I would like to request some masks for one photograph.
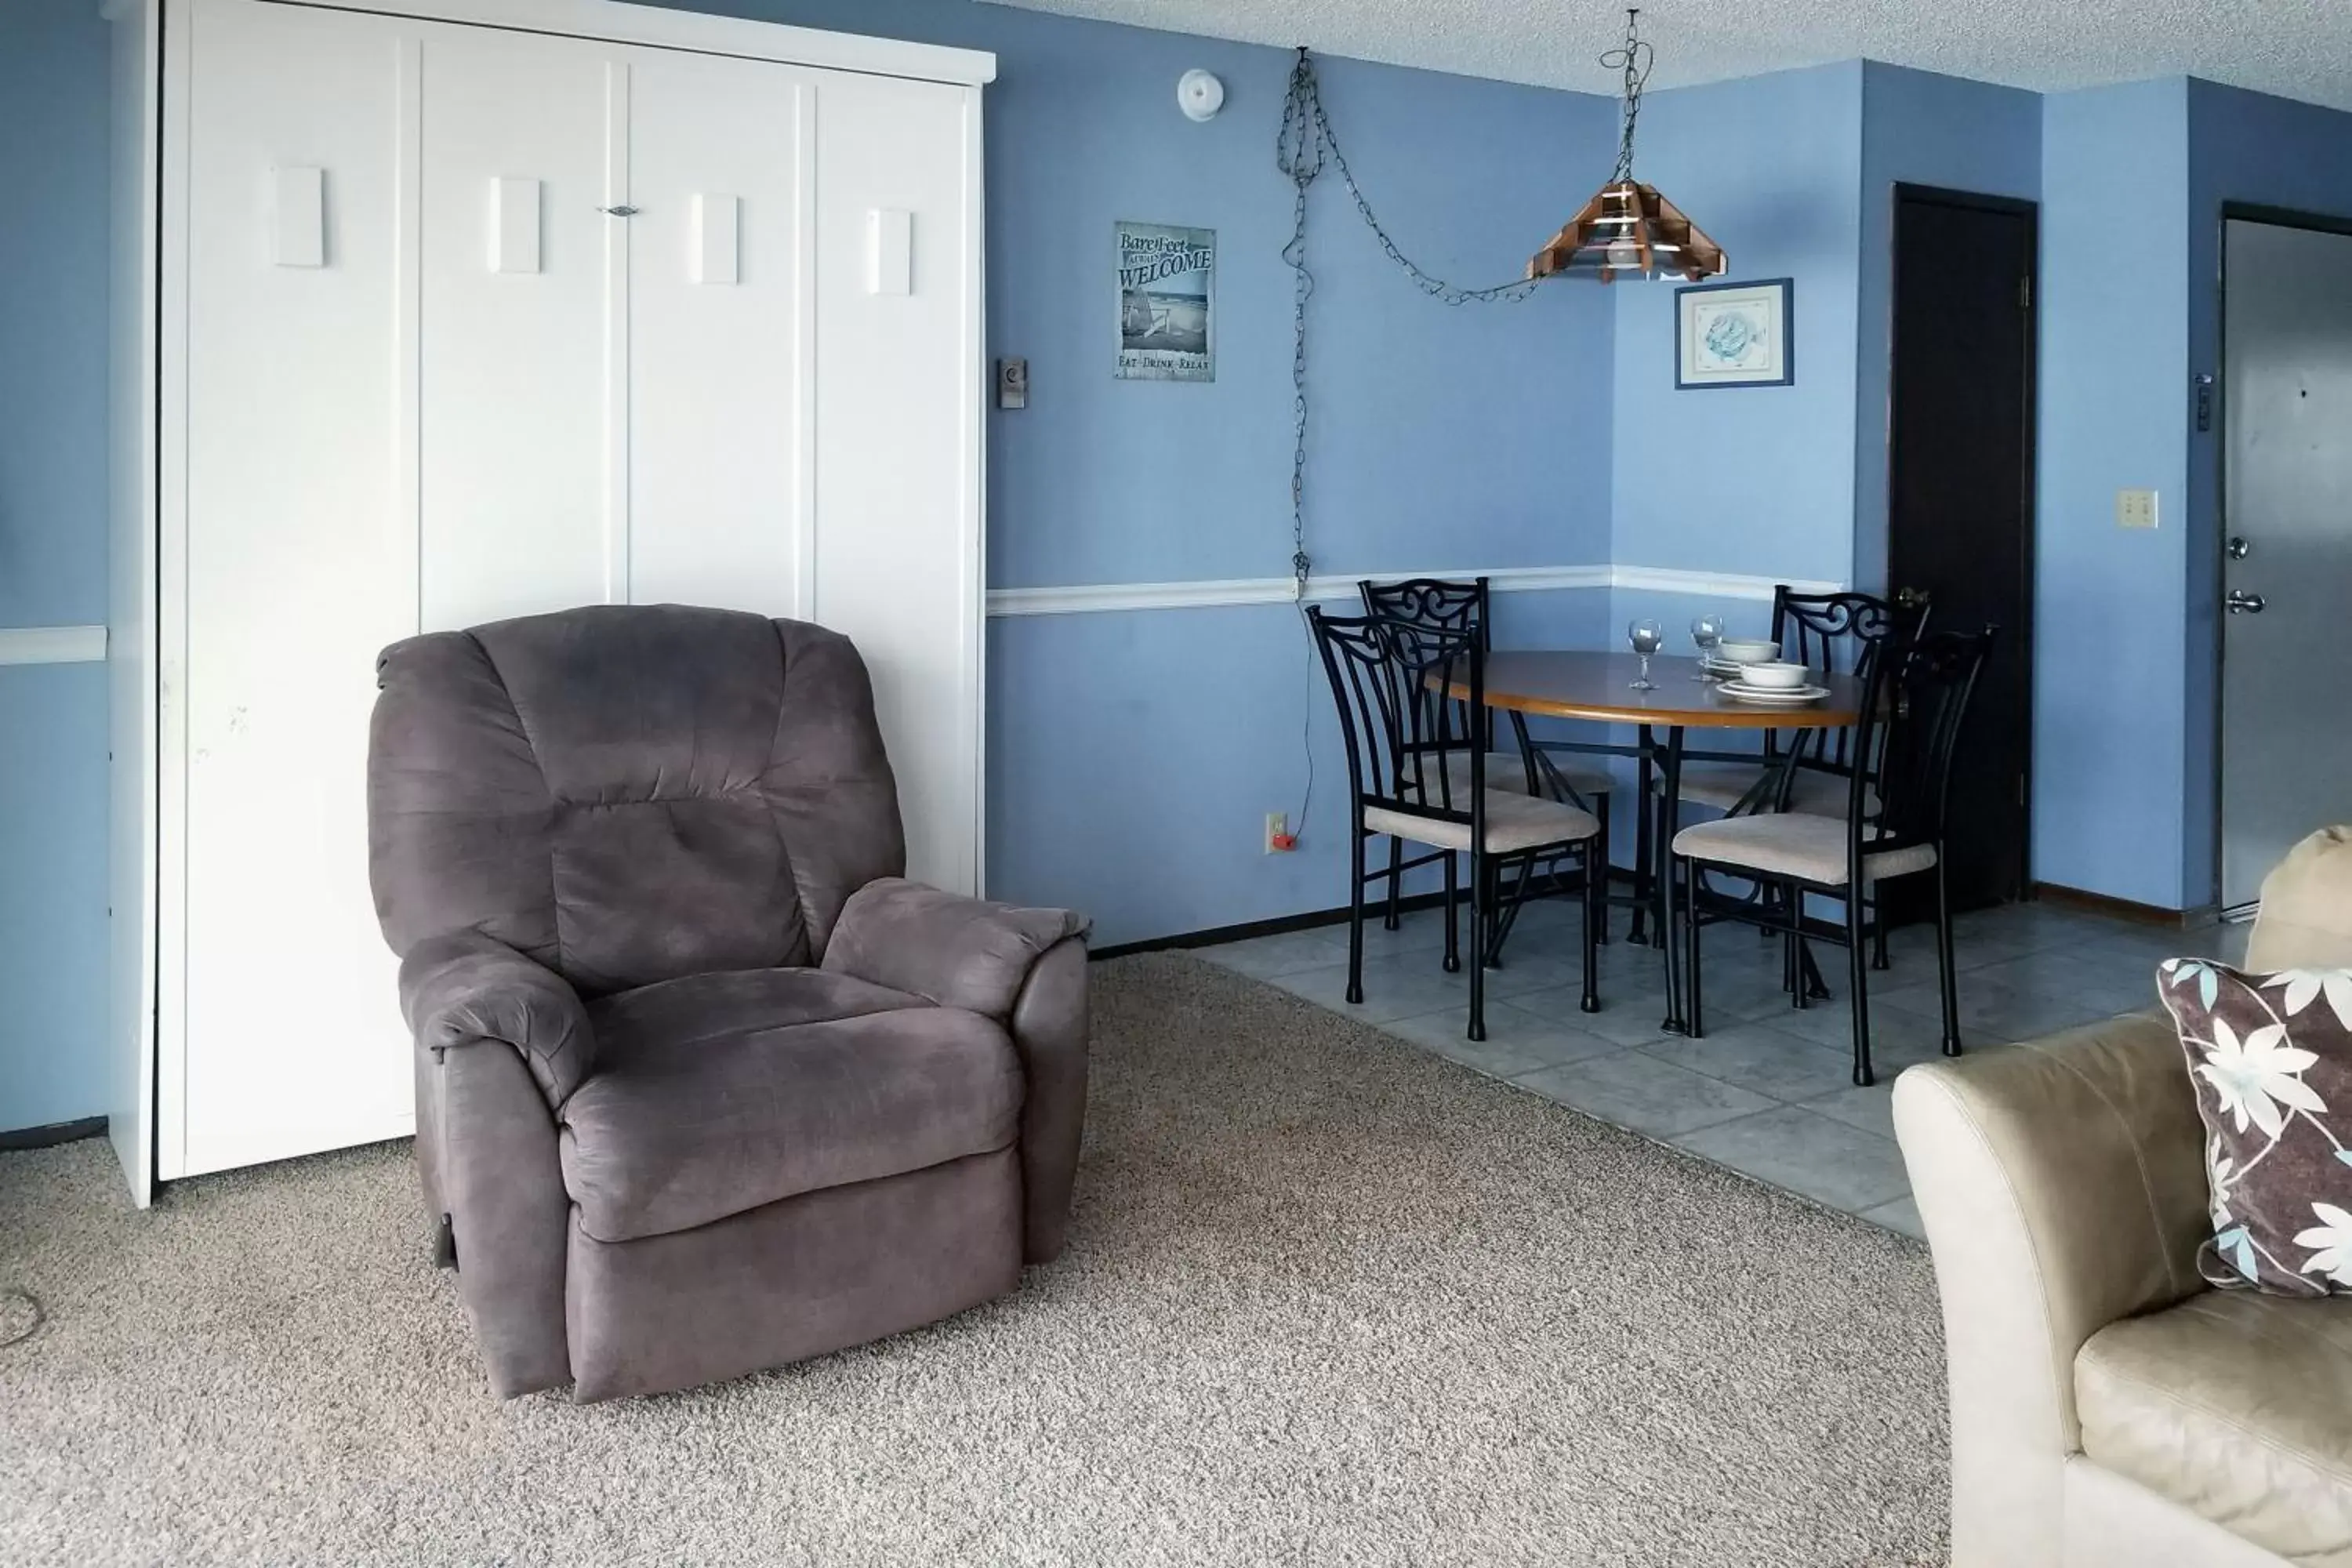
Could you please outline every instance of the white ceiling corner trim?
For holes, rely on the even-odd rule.
[[[1654,0],[1643,7],[1643,34],[1657,47],[1654,88],[1688,85],[1859,58],[2044,91],[2181,74],[2352,110],[2352,5],[2344,0],[2262,0],[2229,5],[2211,0],[2081,0],[2053,6],[2045,0]],[[983,0],[980,2],[1282,47],[1303,43],[1323,53],[1613,96],[1616,78],[1596,58],[1622,37],[1624,6],[1612,0]]]

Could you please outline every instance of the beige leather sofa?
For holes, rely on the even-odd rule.
[[[2182,1053],[2168,1018],[2132,1016],[1904,1072],[1894,1089],[1895,1119],[1937,1271],[1948,1343],[1952,1429],[1954,1568],[2245,1568],[2281,1563],[2352,1568],[2352,1296],[2309,1301],[2207,1289],[2194,1267],[2197,1247],[2210,1234],[2200,1119]],[[2334,828],[2304,842],[2271,874],[2246,960],[2250,970],[2352,965],[2352,829]]]

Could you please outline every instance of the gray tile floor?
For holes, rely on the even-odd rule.
[[[1531,906],[1488,984],[1488,1039],[1466,1040],[1467,977],[1442,970],[1443,915],[1433,910],[1409,915],[1394,933],[1368,923],[1362,1005],[1345,1003],[1347,929],[1339,925],[1199,949],[1196,955],[1268,983],[1494,1078],[1874,1222],[1916,1235],[1920,1226],[1891,1124],[1891,1084],[1898,1072],[1939,1052],[1938,999],[1931,932],[1909,928],[1892,938],[1892,969],[1870,976],[1875,1086],[1853,1088],[1843,950],[1816,949],[1834,997],[1797,1011],[1780,989],[1778,945],[1741,927],[1712,927],[1706,945],[1706,1037],[1696,1040],[1664,1035],[1662,954],[1624,942],[1627,913],[1614,910],[1601,960],[1601,1013],[1579,1012],[1579,914],[1570,903]],[[1973,1047],[2028,1037],[2156,1005],[2152,970],[2161,958],[2185,952],[2242,956],[2246,927],[2177,931],[2034,903],[1964,916],[1954,924],[1963,1044]]]

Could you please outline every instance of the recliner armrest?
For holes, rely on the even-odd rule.
[[[437,1051],[488,1040],[503,1041],[521,1056],[551,1108],[560,1108],[593,1068],[594,1037],[580,998],[565,979],[518,952],[478,932],[462,931],[421,940],[403,959],[399,982],[403,1009],[419,1047]]]
[[[1896,1130],[1934,1258],[1946,1331],[1952,1416],[1954,1564],[2054,1565],[2063,1517],[2059,1474],[2079,1446],[2074,1358],[2090,1336],[2118,1320],[2168,1307],[2206,1288],[2194,1265],[2198,1247],[2210,1234],[2201,1124],[2184,1056],[2169,1021],[2136,1015],[1903,1072],[1892,1092]]]
[[[1087,930],[1084,918],[1067,910],[1024,908],[955,895],[901,878],[872,881],[850,898],[835,926],[822,960],[822,968],[924,997],[939,1005],[961,1008],[1007,1022],[1033,967],[1050,948]]]

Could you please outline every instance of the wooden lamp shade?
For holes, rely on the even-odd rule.
[[[1606,284],[1622,272],[1638,278],[1678,276],[1694,282],[1727,272],[1728,261],[1723,250],[1654,186],[1624,178],[1607,184],[1528,262],[1527,275],[1532,280],[1562,274],[1595,275]]]

